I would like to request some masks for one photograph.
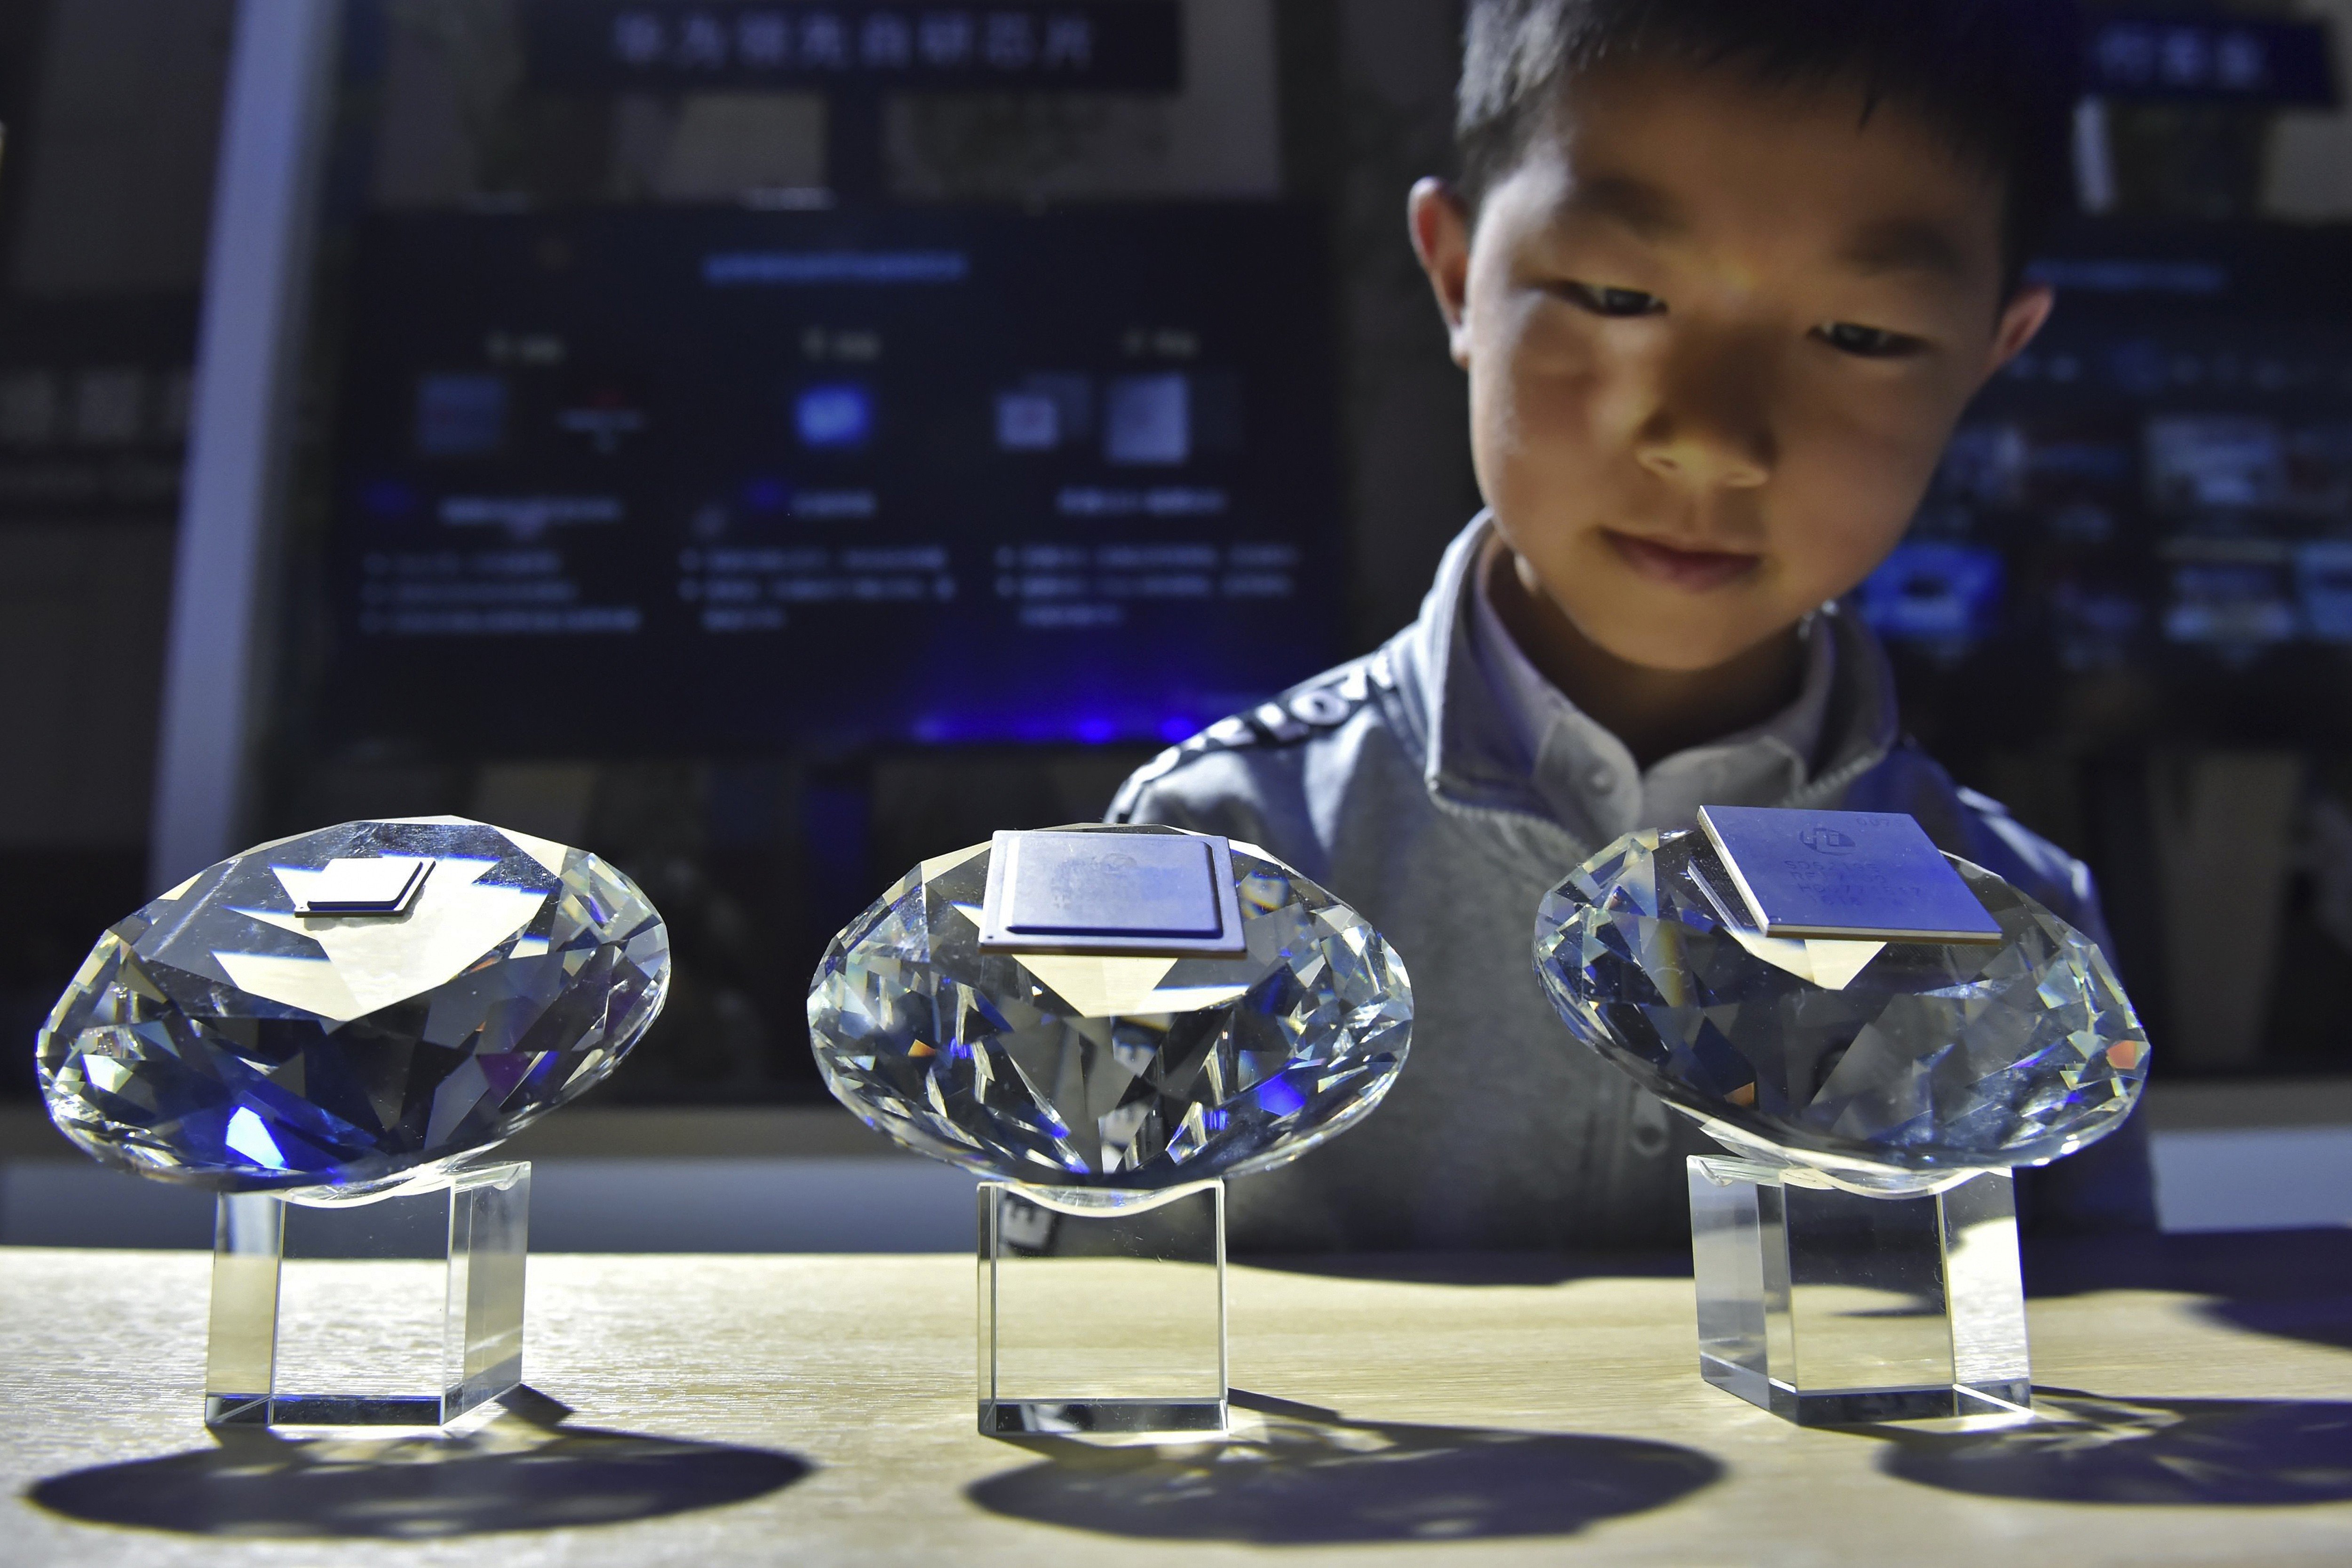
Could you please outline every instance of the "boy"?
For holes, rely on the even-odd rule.
[[[1899,737],[1885,658],[1868,629],[1838,604],[1900,539],[1965,404],[2042,326],[2053,297],[2020,271],[2060,195],[2078,20],[2052,0],[1471,0],[1460,99],[1461,183],[1421,182],[1410,198],[1411,235],[1469,387],[1474,461],[1487,508],[1450,546],[1418,621],[1378,650],[1160,756],[1122,789],[1112,819],[1174,824],[1259,843],[1358,909],[1395,943],[1415,981],[1417,1015],[1409,1065],[1381,1110],[1344,1139],[1232,1192],[1234,1245],[1264,1251],[1676,1245],[1686,1233],[1682,1156],[1713,1146],[1565,1033],[1530,972],[1532,917],[1542,892],[1629,829],[1690,826],[1703,803],[1909,811],[1941,846],[2000,872],[2099,940],[2104,932],[2086,872]],[[2136,1119],[2104,1143],[2021,1181],[2021,1208],[2040,1227],[2153,1225],[2144,1137]]]

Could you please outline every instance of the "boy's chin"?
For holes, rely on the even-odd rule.
[[[1627,665],[1667,675],[1698,675],[1731,665],[1789,633],[1799,617],[1743,631],[1731,629],[1721,616],[1694,617],[1681,625],[1651,617],[1644,625],[1580,625],[1587,638],[1609,656]]]

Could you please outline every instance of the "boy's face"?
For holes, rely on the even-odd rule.
[[[1511,172],[1488,191],[1473,229],[1455,198],[1434,181],[1415,188],[1412,213],[1416,246],[1447,318],[1454,358],[1469,372],[1475,464],[1483,491],[1526,580],[1606,653],[1651,669],[1704,671],[1749,651],[1867,576],[1904,532],[1957,418],[1974,391],[2039,330],[2051,299],[2040,287],[2000,299],[2002,189],[1901,107],[1883,104],[1864,120],[1860,91],[1765,86],[1728,69],[1628,63],[1582,75]]]

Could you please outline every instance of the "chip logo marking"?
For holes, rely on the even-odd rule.
[[[1855,839],[1833,826],[1817,824],[1807,827],[1799,834],[1800,842],[1819,853],[1832,855],[1844,855],[1855,847]]]

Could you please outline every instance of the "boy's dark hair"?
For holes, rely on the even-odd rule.
[[[2004,177],[2006,293],[2068,195],[2067,127],[2079,89],[2083,23],[2074,0],[1468,0],[1456,126],[1464,198],[1472,207],[1522,154],[1531,127],[1573,75],[1612,60],[1643,58],[1743,68],[1768,81],[1811,85],[1852,82],[1863,89],[1866,114],[1881,101],[1896,101],[1920,114],[1962,155]]]

